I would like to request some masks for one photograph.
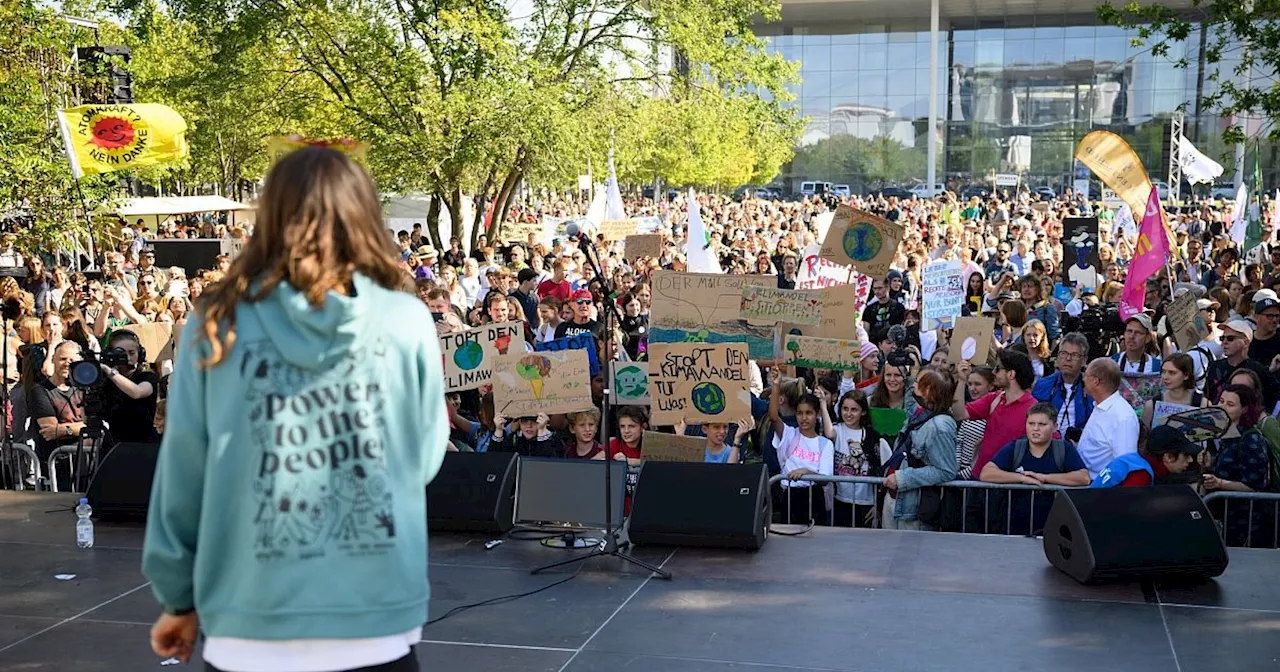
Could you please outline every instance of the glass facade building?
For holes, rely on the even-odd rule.
[[[939,28],[937,177],[950,189],[976,182],[988,184],[995,173],[1020,172],[1028,185],[1071,186],[1074,148],[1085,134],[1098,128],[1113,131],[1128,139],[1154,179],[1165,179],[1168,172],[1170,119],[1182,111],[1185,136],[1228,169],[1222,181],[1234,179],[1234,151],[1221,142],[1222,121],[1196,105],[1214,90],[1213,67],[1203,63],[1199,33],[1173,47],[1167,56],[1153,56],[1150,47],[1159,37],[1135,47],[1136,30],[1098,24],[1091,4],[1075,8],[1050,0],[1010,0],[994,5],[943,2]],[[930,3],[904,0],[896,5],[878,0],[845,0],[840,2],[784,4],[782,21],[756,26],[772,51],[800,64],[801,82],[794,87],[794,104],[808,120],[795,158],[776,181],[789,191],[798,191],[802,181],[817,180],[850,185],[854,193],[888,185],[907,187],[925,182],[929,125]],[[1264,147],[1264,167],[1271,163]],[[1229,73],[1230,62],[1218,67]]]

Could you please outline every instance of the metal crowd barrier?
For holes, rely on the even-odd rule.
[[[1219,531],[1227,545],[1258,548],[1277,548],[1280,541],[1280,517],[1277,510],[1280,503],[1280,493],[1260,492],[1217,491],[1206,494],[1203,499],[1219,525]],[[1242,526],[1238,522],[1243,514],[1245,522]],[[1233,516],[1237,522],[1233,527],[1231,523]]]
[[[1036,529],[1036,506],[1038,502],[1051,502],[1056,491],[1071,489],[1065,486],[1050,485],[1034,486],[1023,484],[1000,484],[977,481],[959,480],[940,484],[944,491],[944,524],[941,530],[967,533],[1033,535],[1039,534],[1041,530]],[[884,477],[852,476],[827,476],[808,474],[797,480],[815,483],[846,483],[871,485],[873,489],[873,502],[870,521],[857,519],[859,507],[854,507],[853,527],[881,527],[884,513],[893,514],[884,510]],[[813,508],[813,498],[809,497],[807,518],[802,515],[801,520],[813,520],[815,525],[834,526],[834,497],[830,497],[830,506],[826,520],[818,520]],[[791,499],[784,491],[782,505],[783,521],[794,521]],[[770,478],[771,492],[786,479],[783,474]],[[1015,509],[1020,520],[1025,511],[1027,521],[1015,520]],[[1017,497],[1015,493],[1030,493],[1023,497]]]
[[[0,445],[0,449],[4,454],[0,458],[0,468],[7,469],[15,490],[25,490],[28,475],[34,476],[35,489],[41,489],[45,472],[33,447],[27,444],[15,441]]]

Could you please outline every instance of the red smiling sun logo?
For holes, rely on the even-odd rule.
[[[135,138],[135,130],[131,121],[118,117],[103,117],[94,122],[92,143],[106,150],[120,149],[133,143]]]

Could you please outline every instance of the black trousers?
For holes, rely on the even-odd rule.
[[[419,672],[420,668],[416,654],[416,646],[409,654],[400,659],[379,665],[360,668],[343,672]],[[210,664],[206,663],[206,672],[224,672]]]

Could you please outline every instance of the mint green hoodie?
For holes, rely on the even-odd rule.
[[[195,340],[204,327],[195,315],[182,333],[168,401],[166,427],[152,490],[142,567],[162,605],[197,609],[206,635],[268,640],[365,638],[403,633],[425,623],[428,599],[425,488],[443,461],[448,433],[445,417],[442,362],[429,310],[410,294],[389,291],[358,274],[351,297],[330,293],[321,309],[313,309],[299,292],[284,282],[262,302],[237,307],[236,340],[222,363],[207,371],[197,365],[209,353],[209,342]]]

